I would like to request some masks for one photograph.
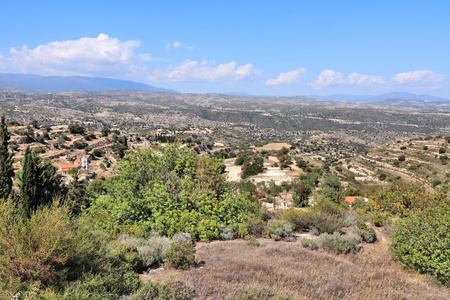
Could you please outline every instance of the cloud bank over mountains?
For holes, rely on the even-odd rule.
[[[439,74],[429,70],[414,70],[398,73],[389,78],[383,76],[353,72],[348,75],[338,71],[326,69],[315,75],[304,67],[282,72],[272,78],[264,77],[264,71],[251,63],[239,64],[234,60],[217,63],[212,59],[187,59],[175,62],[173,58],[162,57],[156,58],[150,53],[140,53],[141,42],[137,40],[121,41],[101,32],[97,37],[84,37],[77,40],[54,41],[31,48],[25,45],[20,48],[10,48],[9,55],[0,55],[0,68],[2,72],[12,70],[30,74],[71,76],[72,75],[113,77],[163,83],[220,82],[231,84],[250,81],[254,84],[267,89],[277,89],[281,87],[300,87],[304,90],[319,90],[328,91],[334,87],[356,87],[372,89],[379,91],[402,90],[416,92],[445,89],[450,85],[450,76],[443,74]],[[168,54],[174,50],[190,53],[195,52],[196,47],[177,40],[168,44],[162,52]]]

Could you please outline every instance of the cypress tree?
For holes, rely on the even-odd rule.
[[[0,121],[0,198],[6,199],[11,193],[12,187],[12,177],[14,176],[13,161],[13,153],[9,151],[9,146],[10,134],[5,123],[5,115],[3,114]]]
[[[30,150],[30,147],[27,147],[22,162],[22,169],[18,174],[18,182],[20,193],[21,206],[26,215],[30,215],[32,211],[41,205],[45,205],[51,203],[54,198],[59,196],[64,197],[66,190],[61,181],[61,177],[56,174],[56,169],[47,158],[42,164],[38,156]]]
[[[39,178],[37,170],[37,158],[31,151],[29,146],[25,149],[24,156],[22,163],[22,170],[18,174],[18,181],[20,192],[20,200],[23,211],[29,216],[31,212],[38,204],[37,194],[38,184]]]

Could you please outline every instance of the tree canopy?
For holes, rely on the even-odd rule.
[[[190,233],[195,239],[206,240],[220,238],[222,234],[221,225],[240,224],[247,216],[257,212],[257,205],[250,200],[249,196],[232,192],[224,176],[224,167],[221,161],[212,158],[200,157],[189,149],[181,148],[176,144],[170,146],[130,152],[118,165],[118,175],[110,180],[107,186],[107,194],[94,200],[90,209],[91,213],[98,218],[100,226],[104,228],[122,227],[132,225],[138,225],[147,230],[154,230],[169,236],[184,232]]]

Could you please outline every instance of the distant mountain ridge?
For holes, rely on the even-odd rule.
[[[98,77],[68,76],[69,77],[55,76],[44,76],[24,74],[14,74],[2,73],[0,76],[0,91],[8,92],[14,90],[20,91],[24,90],[28,92],[33,91],[46,92],[50,92],[54,93],[68,91],[83,91],[90,92],[110,90],[131,90],[157,92],[175,93],[177,92],[173,90],[155,87],[150,85],[126,80],[113,79]]]
[[[331,101],[354,102],[361,102],[374,104],[379,103],[386,103],[386,100],[400,100],[423,101],[429,101],[436,102],[445,101],[449,101],[449,99],[428,95],[420,94],[420,95],[404,92],[393,92],[389,93],[385,93],[380,95],[350,95],[338,94],[323,96],[319,96],[313,95],[308,97],[325,100]]]

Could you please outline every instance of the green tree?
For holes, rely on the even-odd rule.
[[[9,151],[9,146],[10,134],[5,123],[5,116],[2,114],[0,122],[0,197],[7,198],[11,194],[12,186],[12,177],[14,176],[13,161],[13,153]]]
[[[450,287],[450,232],[448,226],[450,223],[450,205],[447,203],[439,203],[439,205],[418,210],[413,212],[409,217],[398,220],[395,225],[395,232],[392,238],[392,242],[391,249],[392,253],[405,269],[417,270],[421,273],[427,273],[435,277],[447,286]]]
[[[83,210],[89,207],[90,203],[90,197],[93,196],[87,188],[89,183],[85,180],[78,180],[77,176],[74,176],[73,180],[68,184],[67,190],[67,194],[65,202],[67,205],[70,211],[73,215],[80,215]]]
[[[250,200],[247,194],[240,195],[231,191],[224,177],[223,170],[223,164],[218,160],[210,158],[201,158],[189,149],[185,148],[180,149],[177,144],[170,146],[129,152],[125,158],[118,163],[118,175],[110,180],[107,185],[107,195],[101,196],[93,201],[90,208],[91,212],[98,221],[98,225],[103,228],[112,228],[116,226],[123,228],[132,225],[137,225],[147,230],[154,230],[169,236],[184,232],[190,233],[195,239],[206,240],[221,238],[222,232],[221,225],[239,224],[244,221],[245,217],[257,212],[257,205]]]
[[[61,181],[61,177],[56,174],[56,167],[52,165],[49,159],[45,159],[42,163],[37,155],[32,152],[28,146],[24,153],[24,157],[22,161],[22,170],[17,173],[17,181],[19,186],[21,203],[22,208],[25,214],[29,216],[38,206],[47,204],[52,202],[53,198],[65,195],[65,189]]]

